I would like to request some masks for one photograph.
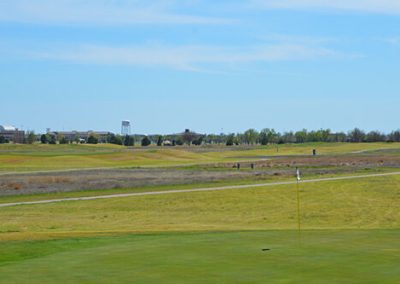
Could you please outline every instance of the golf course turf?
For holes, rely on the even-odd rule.
[[[198,152],[195,147],[159,148],[151,147],[147,148],[136,148],[126,149],[121,146],[109,145],[13,145],[0,145],[0,172],[15,172],[55,170],[63,170],[93,168],[143,167],[161,167],[185,165],[191,165],[256,160],[271,156],[292,155],[310,155],[313,149],[317,148],[319,154],[324,155],[360,153],[371,151],[386,150],[394,150],[399,151],[400,143],[304,143],[306,144],[292,144],[276,146],[264,146],[249,148],[238,147],[222,148],[205,148]]]
[[[301,234],[297,229],[296,184],[196,192],[180,192],[162,195],[133,196],[117,198],[16,206],[0,208],[0,283],[280,283],[379,283],[398,284],[400,280],[400,175],[392,175],[343,180],[331,180],[300,184],[300,204]],[[51,194],[0,197],[0,203],[51,198]],[[153,187],[133,190],[132,191],[188,189],[201,186],[201,184]],[[72,192],[64,196],[84,196],[86,192]],[[97,191],[102,194],[111,194],[113,189]],[[234,185],[235,182],[226,182],[221,185]],[[241,156],[243,151],[236,151],[236,155]],[[132,192],[128,189],[119,192]],[[222,153],[211,154],[217,156]]]
[[[30,242],[26,241],[0,245],[2,253],[0,257],[0,283],[180,283],[398,283],[400,254],[400,230],[323,230],[303,231],[300,245],[296,231],[283,230],[277,231],[222,232],[214,233],[177,233],[74,239]]]

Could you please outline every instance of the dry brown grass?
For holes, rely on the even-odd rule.
[[[58,234],[70,236],[102,232],[107,233],[124,232],[197,231],[266,230],[296,229],[296,188],[292,185],[283,185],[274,187],[262,188],[236,189],[223,191],[188,193],[120,198],[106,200],[76,201],[48,204],[7,207],[0,209],[0,240],[21,239],[51,236]],[[397,229],[400,225],[399,197],[400,193],[400,176],[389,176],[354,180],[332,181],[301,184],[301,221],[304,229]]]
[[[21,190],[24,186],[22,183],[12,182],[14,183],[4,183],[0,185],[0,188],[5,189]]]
[[[54,184],[67,183],[71,181],[71,178],[66,177],[62,176],[36,176],[34,177],[29,177],[28,179],[28,183],[41,184]]]

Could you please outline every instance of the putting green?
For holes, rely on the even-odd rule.
[[[0,243],[0,283],[173,283],[398,283],[400,272],[400,230],[361,230],[337,231],[319,230],[303,232],[300,246],[296,231],[281,230],[283,231],[263,231],[204,233],[199,234],[183,233],[144,235],[127,235],[127,236],[28,242],[30,241]]]

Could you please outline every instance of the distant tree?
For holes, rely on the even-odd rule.
[[[129,135],[126,135],[124,139],[124,146],[134,146],[134,137]]]
[[[119,145],[123,145],[123,140],[121,136],[119,135],[110,134],[107,138],[107,142],[113,144]]]
[[[268,137],[266,133],[267,132],[261,131],[259,135],[259,140],[260,144],[264,146],[268,144]]]
[[[353,129],[355,130],[350,131],[349,136],[351,142],[360,143],[358,142],[363,142],[365,139],[365,132],[357,128]]]
[[[321,129],[320,130],[308,132],[306,141],[309,142],[328,142],[331,133],[330,129],[325,129],[327,130]]]
[[[6,143],[6,140],[4,136],[0,136],[0,144],[2,144]]]
[[[400,130],[396,130],[398,131],[393,131],[389,136],[389,140],[395,142],[400,142]]]
[[[302,142],[318,142],[322,140],[322,136],[320,131],[311,131],[306,133],[306,137],[305,141]]]
[[[66,144],[64,140],[65,140],[65,136],[62,134],[57,134],[57,140],[59,144]],[[62,140],[63,143],[61,143]]]
[[[141,146],[146,147],[150,145],[151,143],[150,139],[146,136],[142,139],[141,144]]]
[[[383,142],[387,140],[385,135],[382,133],[378,131],[372,131],[368,133],[367,133],[365,138],[366,142]]]
[[[47,144],[48,142],[48,136],[46,134],[42,134],[40,138],[41,143],[43,144]]]
[[[301,130],[303,131],[297,131],[295,134],[295,142],[298,143],[303,143],[307,141],[307,136],[308,134],[306,129]]]
[[[326,129],[324,130],[323,129],[319,130],[319,131],[322,143],[323,142],[328,142],[329,140],[329,138],[331,134],[331,130],[330,129]]]
[[[157,145],[158,146],[162,146],[163,142],[163,137],[162,136],[158,136]]]
[[[234,139],[234,144],[237,145],[241,144],[240,143],[239,139],[237,134],[235,135],[233,141]]]
[[[237,133],[235,139],[236,137],[236,139],[239,144],[243,144],[246,143],[245,135],[242,133]]]
[[[183,142],[187,144],[188,145],[190,145],[192,142],[196,137],[195,133],[192,132],[188,129],[186,129],[184,133],[183,133],[181,138]]]
[[[337,138],[336,142],[346,142],[348,138],[346,134],[347,133],[341,132],[335,134],[336,136],[336,140]]]
[[[244,134],[245,143],[249,144],[253,144],[257,143],[258,137],[259,136],[258,132],[254,129],[248,129]]]
[[[198,146],[202,145],[204,138],[203,136],[199,136],[198,138],[192,141],[192,144],[196,146]]]
[[[234,134],[229,134],[226,141],[226,146],[233,146],[235,141],[234,142],[235,136]]]
[[[115,138],[115,142],[114,140],[115,144],[119,145],[123,145],[123,137],[120,135],[116,135]]]
[[[259,140],[262,145],[266,145],[270,143],[276,143],[277,138],[277,134],[274,129],[273,129],[266,128],[261,131],[259,136]]]
[[[80,137],[78,135],[74,135],[73,142],[77,143],[76,144],[80,143]]]
[[[331,133],[328,138],[327,142],[346,142],[347,140],[347,136],[346,134],[342,132],[337,132],[339,133]]]
[[[49,144],[54,144],[52,145],[57,144],[57,140],[55,135],[50,135],[49,142]]]
[[[91,134],[90,134],[87,141],[88,144],[98,144],[98,139],[95,135]]]
[[[106,142],[107,143],[108,143],[115,144],[113,143],[115,138],[115,134],[111,133],[109,133],[108,135],[107,133]]]
[[[148,137],[152,144],[158,145],[157,144],[158,140],[160,135],[145,135]]]
[[[128,146],[129,142],[129,135],[125,135],[124,139],[123,140],[123,144],[124,146]]]
[[[296,141],[296,138],[293,132],[291,130],[290,132],[286,132],[281,135],[280,135],[278,144],[293,143],[297,142]]]
[[[29,144],[33,144],[36,140],[36,136],[34,132],[33,131],[29,131],[27,137],[26,141],[28,145]]]
[[[183,143],[182,139],[178,138],[180,139],[175,140],[175,146],[180,146],[184,145],[184,141]]]
[[[68,144],[69,142],[64,135],[59,135],[58,140],[59,138],[59,144]]]
[[[212,134],[208,134],[205,139],[206,141],[206,143],[211,144],[218,144],[219,142],[219,140],[218,135]]]

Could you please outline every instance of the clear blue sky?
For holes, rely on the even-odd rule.
[[[333,130],[348,130],[357,126],[367,130],[378,130],[388,131],[400,128],[400,2],[396,0],[229,0],[216,1],[184,0],[180,1],[108,0],[0,0],[0,124],[9,124],[42,133],[48,127],[54,130],[104,130],[119,131],[121,119],[132,120],[134,133],[164,133],[179,132],[186,128],[201,132],[236,132],[251,128],[261,129],[267,127],[282,131],[288,130],[329,128]]]

